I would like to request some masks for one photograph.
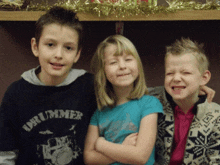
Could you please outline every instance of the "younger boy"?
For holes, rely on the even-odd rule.
[[[16,161],[16,165],[43,165],[74,164],[79,165],[83,164],[83,160],[82,156],[84,145],[84,140],[91,116],[96,108],[96,103],[93,86],[93,80],[92,75],[83,70],[72,69],[72,65],[78,61],[82,47],[82,26],[74,12],[58,7],[51,9],[36,22],[36,27],[35,38],[31,38],[31,46],[33,54],[39,58],[40,66],[36,68],[23,73],[21,79],[13,83],[7,90],[3,99],[0,109],[0,164],[14,164]],[[18,156],[15,162],[16,155]]]
[[[211,75],[210,71],[208,69],[208,61],[202,49],[198,44],[193,42],[189,39],[177,40],[173,45],[167,47],[167,50],[165,58],[165,90],[154,89],[160,94],[157,95],[164,107],[164,114],[158,117],[158,132],[156,144],[156,164],[163,165],[219,165],[220,161],[220,106],[215,103],[208,103],[208,102],[205,96],[198,96],[200,88],[207,84],[210,79]]]

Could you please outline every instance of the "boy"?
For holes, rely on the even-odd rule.
[[[74,12],[59,7],[55,7],[51,9],[36,22],[36,27],[35,38],[31,38],[31,47],[34,55],[39,58],[40,66],[22,74],[22,79],[13,83],[7,90],[3,99],[0,109],[0,164],[14,164],[17,156],[16,165],[42,165],[75,164],[79,165],[83,164],[83,160],[82,156],[84,145],[84,140],[91,116],[96,108],[96,103],[93,86],[93,79],[92,75],[83,70],[72,69],[72,65],[78,61],[82,47],[82,26]]]
[[[167,47],[167,50],[165,58],[165,90],[157,88],[150,92],[159,98],[164,108],[164,114],[158,117],[158,132],[156,144],[156,164],[163,165],[202,165],[200,164],[209,165],[219,165],[220,163],[220,106],[215,103],[208,103],[208,102],[205,96],[197,96],[201,88],[202,87],[207,84],[210,79],[211,75],[210,71],[208,69],[208,61],[199,44],[193,42],[189,39],[177,40],[173,45]]]

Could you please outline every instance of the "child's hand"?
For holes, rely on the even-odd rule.
[[[129,135],[128,135],[123,142],[122,145],[129,145],[136,146],[137,139],[138,137],[138,133],[133,133]]]
[[[200,95],[207,95],[207,99],[209,103],[212,102],[213,99],[215,95],[215,91],[212,89],[206,86],[202,86],[200,90],[199,96]]]

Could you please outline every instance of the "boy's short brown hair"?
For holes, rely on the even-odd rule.
[[[70,9],[63,8],[63,7],[62,7],[57,6],[53,7],[49,10],[43,15],[39,18],[35,24],[35,37],[37,45],[39,44],[39,42],[44,26],[55,23],[63,26],[67,26],[71,28],[77,32],[78,36],[78,51],[82,48],[83,42],[83,27],[81,23],[78,19],[75,12],[74,12]]]
[[[203,45],[204,44],[199,44],[196,42],[194,42],[188,38],[181,38],[180,40],[176,40],[172,45],[166,47],[166,51],[165,60],[166,61],[167,56],[171,54],[172,55],[182,55],[188,53],[190,53],[195,56],[196,59],[198,63],[198,68],[201,74],[202,74],[206,71],[204,70],[208,70],[209,66],[209,62],[207,57],[204,52]]]

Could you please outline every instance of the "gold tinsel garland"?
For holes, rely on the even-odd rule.
[[[39,4],[41,3],[35,3],[35,4],[32,2],[23,9],[21,8],[22,4],[22,1],[18,0],[11,2],[7,0],[2,0],[4,1],[0,3],[0,7],[14,8],[15,9],[31,11],[45,11],[50,9],[51,7],[56,6],[62,6],[71,9],[76,12],[79,13],[84,12],[82,13],[94,14],[94,15],[107,17],[111,15],[113,15],[116,17],[128,17],[138,15],[145,15],[147,16],[151,14],[165,13],[163,14],[174,12],[181,10],[220,10],[220,5],[215,2],[207,3],[203,4],[198,2],[186,0],[166,0],[167,4],[168,2],[168,7],[162,6],[148,5],[148,3],[144,2],[141,3],[135,6],[133,1],[124,1],[122,0],[119,2],[114,3],[107,1],[102,2],[102,3],[98,0],[91,2],[88,0],[82,3],[80,0],[63,0],[65,1],[60,0],[56,3],[52,5],[50,5],[46,2]]]

